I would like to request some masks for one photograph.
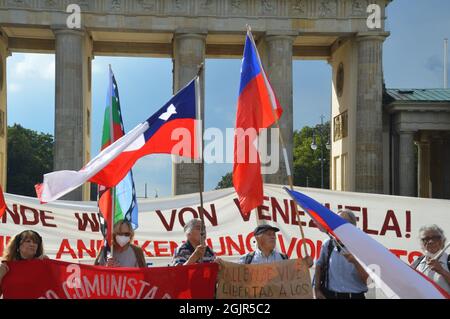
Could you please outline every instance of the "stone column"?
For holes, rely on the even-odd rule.
[[[442,171],[443,179],[443,191],[442,198],[446,199],[450,199],[450,164],[449,166],[450,160],[450,133],[448,132],[447,131],[445,135],[444,133],[443,150],[443,159],[442,163],[445,163],[442,168],[443,168],[443,173]]]
[[[450,199],[450,137],[447,132],[439,131],[433,131],[432,136],[430,150],[430,170],[432,189],[430,198]]]
[[[404,196],[416,197],[415,188],[415,176],[416,172],[415,167],[414,139],[414,131],[399,131],[399,136],[399,195]]]
[[[291,174],[293,171],[293,84],[292,68],[293,42],[294,38],[293,35],[280,35],[274,32],[267,32],[263,40],[265,44],[262,52],[265,70],[272,86],[283,110],[283,114],[279,121],[280,131],[283,137],[286,147]],[[277,139],[279,146],[278,150],[279,164],[279,168],[275,173],[263,175],[264,182],[284,185],[288,184],[286,167],[281,145]],[[267,136],[268,137],[267,146],[268,153],[271,153],[271,135],[269,130]],[[272,128],[278,128],[275,124]],[[272,167],[275,163],[269,163]],[[272,159],[274,154],[271,154]]]
[[[376,193],[383,193],[383,169],[382,118],[382,46],[385,36],[358,34],[356,39],[357,43],[357,53],[358,57],[357,74],[356,124],[355,173],[355,191],[359,192]]]
[[[420,141],[416,142],[418,149],[418,197],[431,198],[431,192],[430,185],[431,187],[430,172],[430,144],[428,140],[421,139]]]
[[[8,41],[7,37],[0,32],[0,182],[4,191],[6,192],[7,183],[7,104],[7,82],[6,72],[7,62],[7,56],[9,56],[8,45],[7,47]]]
[[[184,30],[175,32],[173,43],[173,89],[174,93],[185,86],[198,72],[198,66],[205,61],[206,31],[198,30]],[[199,173],[202,168],[200,164],[184,159],[182,163],[173,163],[172,174],[172,191],[173,195],[187,194],[199,191],[199,186],[200,180]],[[204,71],[200,79],[200,89],[202,112],[201,118],[204,119]],[[203,171],[200,175],[203,176]]]
[[[54,157],[54,170],[79,170],[89,161],[90,141],[90,78],[91,48],[89,36],[83,30],[59,29],[54,29],[55,39],[55,130]],[[86,184],[61,198],[71,200],[89,200],[89,188]]]

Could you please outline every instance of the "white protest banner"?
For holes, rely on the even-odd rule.
[[[353,210],[358,218],[357,226],[388,248],[406,262],[410,262],[421,253],[418,238],[418,230],[422,225],[434,223],[443,228],[446,233],[450,234],[450,200],[427,199],[371,194],[332,191],[300,187],[296,189],[328,206],[335,212],[342,207]],[[26,229],[35,230],[43,236],[45,253],[51,258],[73,262],[92,263],[102,244],[102,238],[96,202],[80,202],[58,201],[42,205],[34,198],[5,194],[8,209],[0,220],[0,254],[12,236]],[[199,216],[199,194],[190,194],[173,197],[139,201],[139,227],[136,232],[135,240],[144,250],[148,263],[163,266],[169,264],[175,248],[185,240],[183,225],[192,218]],[[255,209],[250,216],[245,216],[240,212],[234,188],[204,192],[205,221],[207,230],[207,242],[219,256],[228,261],[237,261],[239,256],[253,250],[254,246],[253,230],[256,226]],[[302,244],[297,218],[294,214],[294,203],[280,185],[266,185],[264,203],[257,211],[259,219],[279,227],[281,231],[277,235],[277,249],[294,259],[303,253]],[[305,233],[306,246],[311,256],[317,260],[323,241],[328,238],[314,226],[310,218],[300,211]]]

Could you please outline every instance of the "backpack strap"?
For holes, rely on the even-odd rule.
[[[284,254],[280,252],[280,255],[283,260],[286,260],[290,258],[286,255],[288,254]]]
[[[421,262],[425,257],[425,255],[422,255],[420,256],[414,260],[414,261],[411,265],[412,268],[415,269],[416,269]]]
[[[329,282],[329,267],[331,255],[335,245],[334,246],[334,241],[331,237],[327,248],[327,252],[326,261],[323,268],[322,276],[324,276],[322,280],[323,282],[324,288],[328,288]]]
[[[450,272],[450,255],[449,253],[447,260],[447,266]]]
[[[252,261],[254,257],[255,253],[254,251],[249,253],[245,256],[245,259],[244,264],[251,264]]]

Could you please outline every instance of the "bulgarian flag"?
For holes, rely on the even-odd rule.
[[[146,120],[105,148],[79,171],[67,170],[58,171],[45,174],[43,183],[35,186],[38,197],[41,202],[49,202],[57,199],[89,181],[111,188],[121,182],[138,159],[148,154],[163,153],[177,155],[195,159],[199,157],[197,138],[201,138],[201,128],[200,123],[196,121],[197,116],[198,88],[198,75],[179,91],[164,105]]]
[[[112,243],[112,227],[118,221],[123,219],[129,221],[135,230],[138,226],[138,208],[132,170],[130,169],[128,173],[121,182],[114,187],[108,188],[98,184],[98,203],[99,209],[104,218],[107,222],[102,225],[102,231],[110,247]],[[104,115],[102,141],[101,150],[103,150],[116,141],[124,135],[124,129],[120,105],[118,86],[114,75],[110,66],[109,71],[109,83],[107,93],[106,105]]]

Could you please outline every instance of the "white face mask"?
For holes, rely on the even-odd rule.
[[[128,236],[118,235],[117,234],[115,238],[117,243],[122,247],[123,247],[130,242],[130,237]]]

